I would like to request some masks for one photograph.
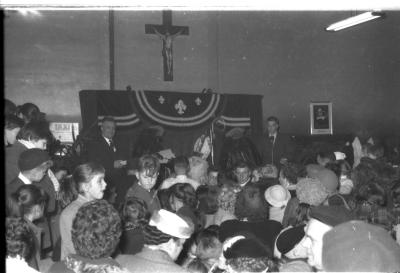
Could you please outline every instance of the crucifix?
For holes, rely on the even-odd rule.
[[[164,10],[162,14],[162,25],[146,24],[145,27],[145,34],[156,34],[162,41],[163,70],[164,72],[164,81],[173,81],[173,52],[172,48],[173,44],[173,40],[180,35],[189,35],[189,28],[186,26],[176,26],[172,25],[172,10]]]

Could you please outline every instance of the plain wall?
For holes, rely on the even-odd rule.
[[[325,26],[355,14],[349,11],[321,12],[232,11],[172,11],[173,24],[189,26],[189,36],[179,36],[173,42],[174,62],[174,82],[165,82],[162,78],[161,40],[157,36],[144,33],[144,24],[161,24],[161,11],[114,11],[115,89],[124,89],[129,85],[134,89],[199,92],[204,88],[212,88],[215,92],[263,94],[263,116],[275,115],[280,118],[282,131],[294,134],[309,134],[309,101],[333,101],[333,133],[348,133],[364,126],[374,133],[400,133],[400,32],[400,11],[387,12],[386,18],[334,33],[324,31]],[[83,89],[109,89],[109,50],[108,11],[44,11],[41,18],[26,19],[17,13],[8,13],[5,21],[5,97],[19,104],[30,101],[35,103],[53,119],[76,119],[80,114],[78,92]]]

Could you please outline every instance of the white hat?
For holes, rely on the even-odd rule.
[[[275,185],[270,187],[266,190],[264,195],[267,202],[271,204],[274,207],[279,207],[286,206],[291,197],[290,193],[287,189],[280,185]]]
[[[193,231],[190,227],[188,223],[176,214],[163,209],[154,212],[150,220],[149,225],[153,226],[162,232],[171,236],[179,238],[186,239],[190,237]]]
[[[343,160],[347,157],[346,156],[344,153],[336,151],[337,152],[334,152],[336,160]]]

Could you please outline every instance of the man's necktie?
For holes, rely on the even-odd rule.
[[[109,144],[111,148],[115,153],[116,149],[112,140],[110,138],[109,143]]]

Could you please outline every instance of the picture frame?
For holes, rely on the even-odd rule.
[[[332,102],[310,102],[310,131],[311,135],[322,135],[327,134],[333,135],[333,129]]]

